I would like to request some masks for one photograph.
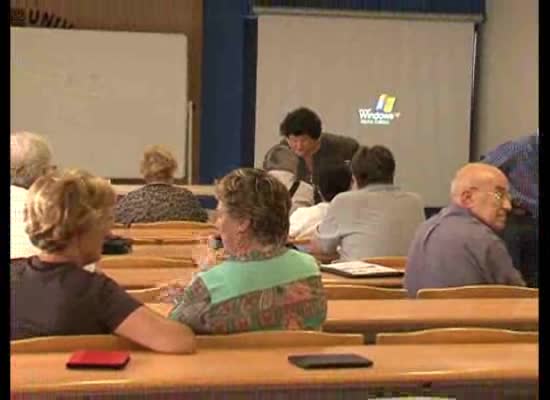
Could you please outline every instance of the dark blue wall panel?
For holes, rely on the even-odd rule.
[[[249,0],[204,0],[204,40],[202,77],[203,81],[200,152],[200,183],[212,183],[214,179],[218,178],[247,161],[249,154],[244,155],[242,144],[244,95],[245,87],[244,80],[245,74],[244,61],[245,25],[244,18],[249,14]]]

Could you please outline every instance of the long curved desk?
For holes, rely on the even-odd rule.
[[[280,399],[333,399],[352,398],[361,399],[385,395],[420,395],[447,396],[472,399],[501,398],[535,398],[538,384],[538,344],[500,344],[462,345],[417,345],[352,346],[234,350],[204,350],[192,355],[166,355],[149,352],[132,352],[130,364],[122,371],[67,370],[65,365],[70,353],[20,354],[11,357],[11,398],[39,399],[60,397],[96,399],[117,398],[131,399],[158,398],[162,395],[176,398],[241,399],[257,398]],[[301,370],[287,361],[288,355],[302,353],[353,353],[365,356],[374,362],[373,367],[354,369]]]

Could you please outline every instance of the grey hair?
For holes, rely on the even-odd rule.
[[[34,182],[37,179],[45,173],[51,164],[51,149],[49,144],[42,136],[29,132],[15,132],[10,135],[10,176],[11,184],[25,188],[29,188]]]
[[[296,175],[298,167],[299,161],[298,157],[285,145],[279,144],[270,149],[264,158],[263,167],[265,171],[281,170],[285,171],[290,172]]]

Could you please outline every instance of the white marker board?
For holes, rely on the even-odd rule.
[[[145,147],[152,144],[167,145],[175,154],[179,164],[176,177],[183,176],[186,159],[187,99],[187,37],[182,34],[146,33],[27,28],[11,28],[11,86],[10,101],[11,131],[25,130],[43,134],[51,142],[55,164],[64,167],[80,167],[98,175],[114,178],[140,178],[139,163]]]

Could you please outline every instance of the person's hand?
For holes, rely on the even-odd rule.
[[[160,287],[160,294],[158,300],[159,302],[164,303],[177,304],[180,298],[183,293],[187,283],[181,280],[177,279],[167,283]]]
[[[210,268],[218,263],[217,250],[210,247],[208,243],[216,239],[216,235],[210,235],[212,236],[200,238],[199,244],[195,246],[191,249],[191,256],[193,260],[198,266],[202,270],[206,270]]]

